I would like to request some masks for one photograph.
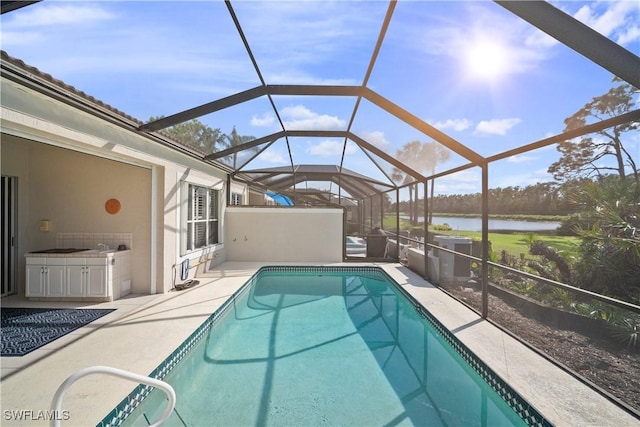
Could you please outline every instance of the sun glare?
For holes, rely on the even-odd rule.
[[[478,41],[470,45],[466,53],[466,64],[467,68],[471,74],[479,78],[488,79],[493,79],[498,77],[504,73],[508,65],[506,56],[507,56],[505,48],[496,42],[486,41]]]

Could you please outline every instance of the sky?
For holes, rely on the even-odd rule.
[[[366,86],[483,156],[490,156],[563,132],[565,119],[613,86],[613,75],[491,1],[399,1]],[[140,120],[169,115],[259,86],[261,81],[236,30],[226,5],[220,1],[45,1],[1,15],[0,45],[6,53]],[[231,3],[266,84],[362,85],[389,5],[384,1],[236,1]],[[634,53],[640,56],[640,4],[636,1],[563,1],[550,3]],[[350,123],[356,100],[352,97],[273,96],[273,101],[287,129],[345,130]],[[399,148],[412,141],[430,142],[431,138],[363,99],[352,122],[351,131],[396,158]],[[235,127],[240,135],[260,137],[279,131],[280,125],[268,98],[262,97],[197,119],[228,134]],[[560,157],[554,145],[496,162],[489,169],[489,187],[523,186],[554,180],[546,169]],[[289,138],[294,164],[340,164],[344,139],[316,138]],[[480,191],[480,170],[473,168],[437,180],[436,194],[456,194]],[[353,142],[346,143],[344,167],[384,181],[384,175]],[[285,139],[279,140],[244,169],[287,166],[290,162]],[[437,173],[467,164],[468,160],[453,152],[448,161],[436,165]],[[624,136],[628,148],[640,164],[640,139],[637,133]],[[381,161],[380,167],[389,174],[391,166]]]

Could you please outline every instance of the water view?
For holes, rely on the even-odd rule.
[[[534,221],[516,220],[494,219],[489,219],[488,224],[489,230],[529,231],[543,231],[554,230],[559,227],[560,223],[552,221]],[[468,217],[459,217],[433,216],[433,224],[448,224],[452,230],[481,231],[482,227],[481,218],[477,217],[470,218]],[[419,216],[417,221],[421,222],[425,219]],[[409,218],[401,215],[401,218]]]

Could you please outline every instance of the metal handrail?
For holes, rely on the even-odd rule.
[[[590,298],[608,304],[636,313],[640,313],[640,306],[621,300],[567,284],[543,277],[494,262],[488,260],[487,264],[492,267],[508,271],[512,273],[568,291],[575,293],[584,297]],[[444,248],[427,242],[427,247],[436,248],[440,251],[447,252],[460,257],[469,259],[478,262],[482,262],[482,259],[468,254],[461,253],[450,249]]]
[[[169,401],[167,406],[158,420],[150,426],[155,427],[160,426],[171,414],[175,408],[176,398],[175,392],[171,385],[163,381],[116,368],[105,366],[94,366],[82,369],[69,376],[59,387],[54,395],[52,402],[53,414],[61,414],[62,401],[65,394],[69,387],[76,381],[85,376],[98,373],[106,374],[118,377],[154,387],[162,390],[167,396]],[[61,426],[61,417],[55,416],[51,423],[55,427]]]

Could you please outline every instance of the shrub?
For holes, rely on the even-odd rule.
[[[561,221],[560,226],[556,230],[557,235],[562,236],[579,236],[579,230],[591,228],[598,220],[592,215],[581,213],[570,215]]]

